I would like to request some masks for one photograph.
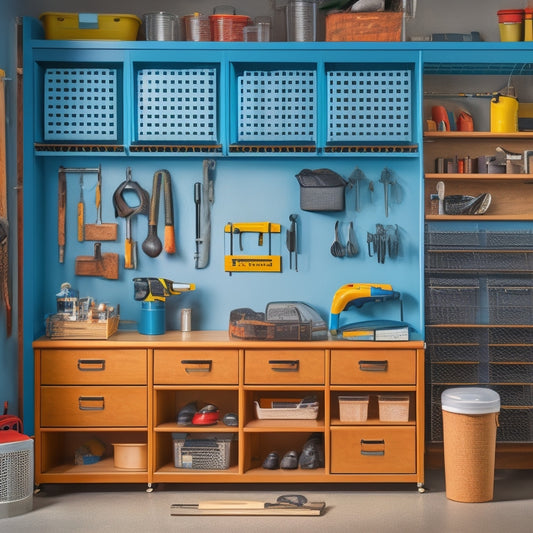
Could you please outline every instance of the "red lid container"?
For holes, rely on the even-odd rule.
[[[212,41],[244,41],[243,28],[251,23],[250,17],[241,15],[221,14],[215,14],[209,16],[211,27]]]
[[[523,22],[524,18],[524,9],[509,9],[507,10],[500,10],[497,12],[498,18],[499,23],[519,23]]]

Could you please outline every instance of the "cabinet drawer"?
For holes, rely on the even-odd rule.
[[[41,384],[48,385],[68,385],[99,384],[120,385],[124,384],[143,385],[147,384],[147,358],[146,351],[139,349],[135,350],[127,349],[100,350],[96,349],[79,350],[43,349],[41,353]]]
[[[331,385],[372,385],[395,384],[411,385],[416,383],[416,351],[412,350],[331,350]]]
[[[322,385],[325,381],[325,356],[323,350],[267,350],[254,349],[245,351],[245,384],[265,384]]]
[[[154,384],[238,384],[238,350],[215,350],[203,349],[201,350],[156,350],[154,354]]]
[[[147,426],[147,388],[140,386],[65,386],[46,386],[41,388],[41,426],[48,427],[112,427]]]
[[[348,428],[331,428],[331,474],[349,473],[415,473],[416,463],[415,427],[387,427],[372,426],[368,427]]]

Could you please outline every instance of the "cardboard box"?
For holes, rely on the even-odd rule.
[[[332,13],[326,16],[326,41],[401,41],[403,16],[403,12],[373,12],[371,13]]]

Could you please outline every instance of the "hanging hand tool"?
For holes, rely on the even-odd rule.
[[[126,180],[120,184],[113,194],[113,202],[115,210],[115,216],[124,218],[126,223],[125,253],[124,256],[124,268],[129,269],[137,269],[137,244],[132,237],[131,220],[134,215],[139,214],[147,215],[149,211],[150,198],[149,193],[136,182],[132,180],[130,167],[128,167],[126,173]],[[130,191],[138,197],[138,202],[133,207],[128,204],[124,198],[124,194]]]
[[[66,238],[66,196],[67,192],[66,181],[66,169],[60,166],[58,174],[58,235],[59,257],[59,263],[64,263],[64,259]]]
[[[75,262],[75,274],[81,276],[93,276],[102,277],[106,279],[118,279],[119,269],[119,255],[114,253],[106,253],[102,254],[101,249],[101,243],[94,243],[94,256],[77,256]]]
[[[171,180],[170,173],[166,170],[159,170],[154,173],[152,193],[149,216],[148,234],[142,245],[143,252],[150,257],[156,257],[161,253],[163,246],[157,234],[157,226],[159,214],[159,200],[161,189],[161,184],[163,180],[165,219],[165,252],[170,253],[175,253],[175,241],[172,198],[171,193]]]
[[[83,172],[80,175],[80,196],[78,204],[77,217],[77,222],[78,242],[84,242],[84,208],[83,187],[84,183],[83,178]]]
[[[391,171],[387,167],[381,172],[380,182],[383,183],[384,189],[385,214],[386,217],[388,217],[389,201],[389,187],[395,183],[393,179]]]
[[[348,235],[348,239],[346,247],[346,255],[349,257],[353,257],[358,254],[359,250],[356,240],[353,223],[351,220],[349,227]]]
[[[165,217],[164,240],[164,249],[167,254],[174,254],[176,251],[175,235],[173,207],[172,188],[170,174],[166,171],[161,171],[164,173],[163,178],[164,209]]]
[[[350,182],[352,186],[355,186],[355,207],[356,211],[360,212],[360,182],[366,179],[365,175],[360,169],[356,167],[350,176],[348,181]]]
[[[195,185],[196,223],[196,243],[195,268],[200,269],[205,268],[209,262],[210,249],[211,221],[210,209],[214,201],[214,173],[216,165],[216,161],[212,159],[207,159],[203,161],[203,181],[201,185],[198,181]]]
[[[294,252],[294,259],[295,271],[298,271],[297,249],[298,245],[297,236],[297,215],[292,213],[289,217],[289,221],[291,222],[290,230],[289,228],[286,232],[286,242],[287,248],[289,252],[289,266],[291,270],[293,263],[292,256]]]
[[[339,238],[339,226],[340,222],[338,219],[335,224],[335,239],[330,249],[331,255],[341,258],[346,255],[346,251]]]
[[[5,308],[6,316],[6,330],[8,338],[11,334],[12,328],[12,311],[9,293],[9,267],[8,244],[8,235],[9,229],[7,207],[7,178],[6,163],[7,159],[6,148],[6,136],[5,97],[5,72],[0,69],[0,255],[0,289]]]
[[[102,177],[101,166],[99,166],[97,170],[97,183],[95,192],[96,222],[95,224],[85,224],[85,240],[92,241],[116,241],[118,234],[118,225],[115,223],[102,223]]]
[[[281,272],[281,255],[272,255],[272,233],[281,233],[281,225],[269,222],[250,222],[248,223],[229,223],[225,225],[224,232],[230,234],[230,254],[225,256],[225,271],[230,273],[233,272],[256,271],[271,272]],[[258,233],[258,246],[263,246],[263,234],[268,234],[268,255],[234,255],[233,237],[237,233],[241,239],[243,233]]]

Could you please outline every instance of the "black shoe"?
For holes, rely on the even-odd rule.
[[[177,425],[187,426],[192,425],[192,420],[197,411],[197,405],[195,401],[189,403],[182,407],[178,413],[177,418]]]
[[[324,454],[322,441],[322,437],[319,435],[312,435],[305,443],[303,447],[302,452],[299,458],[299,466],[303,469],[316,469],[324,466],[323,462]]]
[[[283,457],[279,466],[283,469],[297,469],[298,467],[298,452],[294,451],[288,451]]]
[[[280,468],[279,460],[279,456],[277,452],[272,452],[268,454],[263,463],[263,468],[271,470],[275,470]]]

